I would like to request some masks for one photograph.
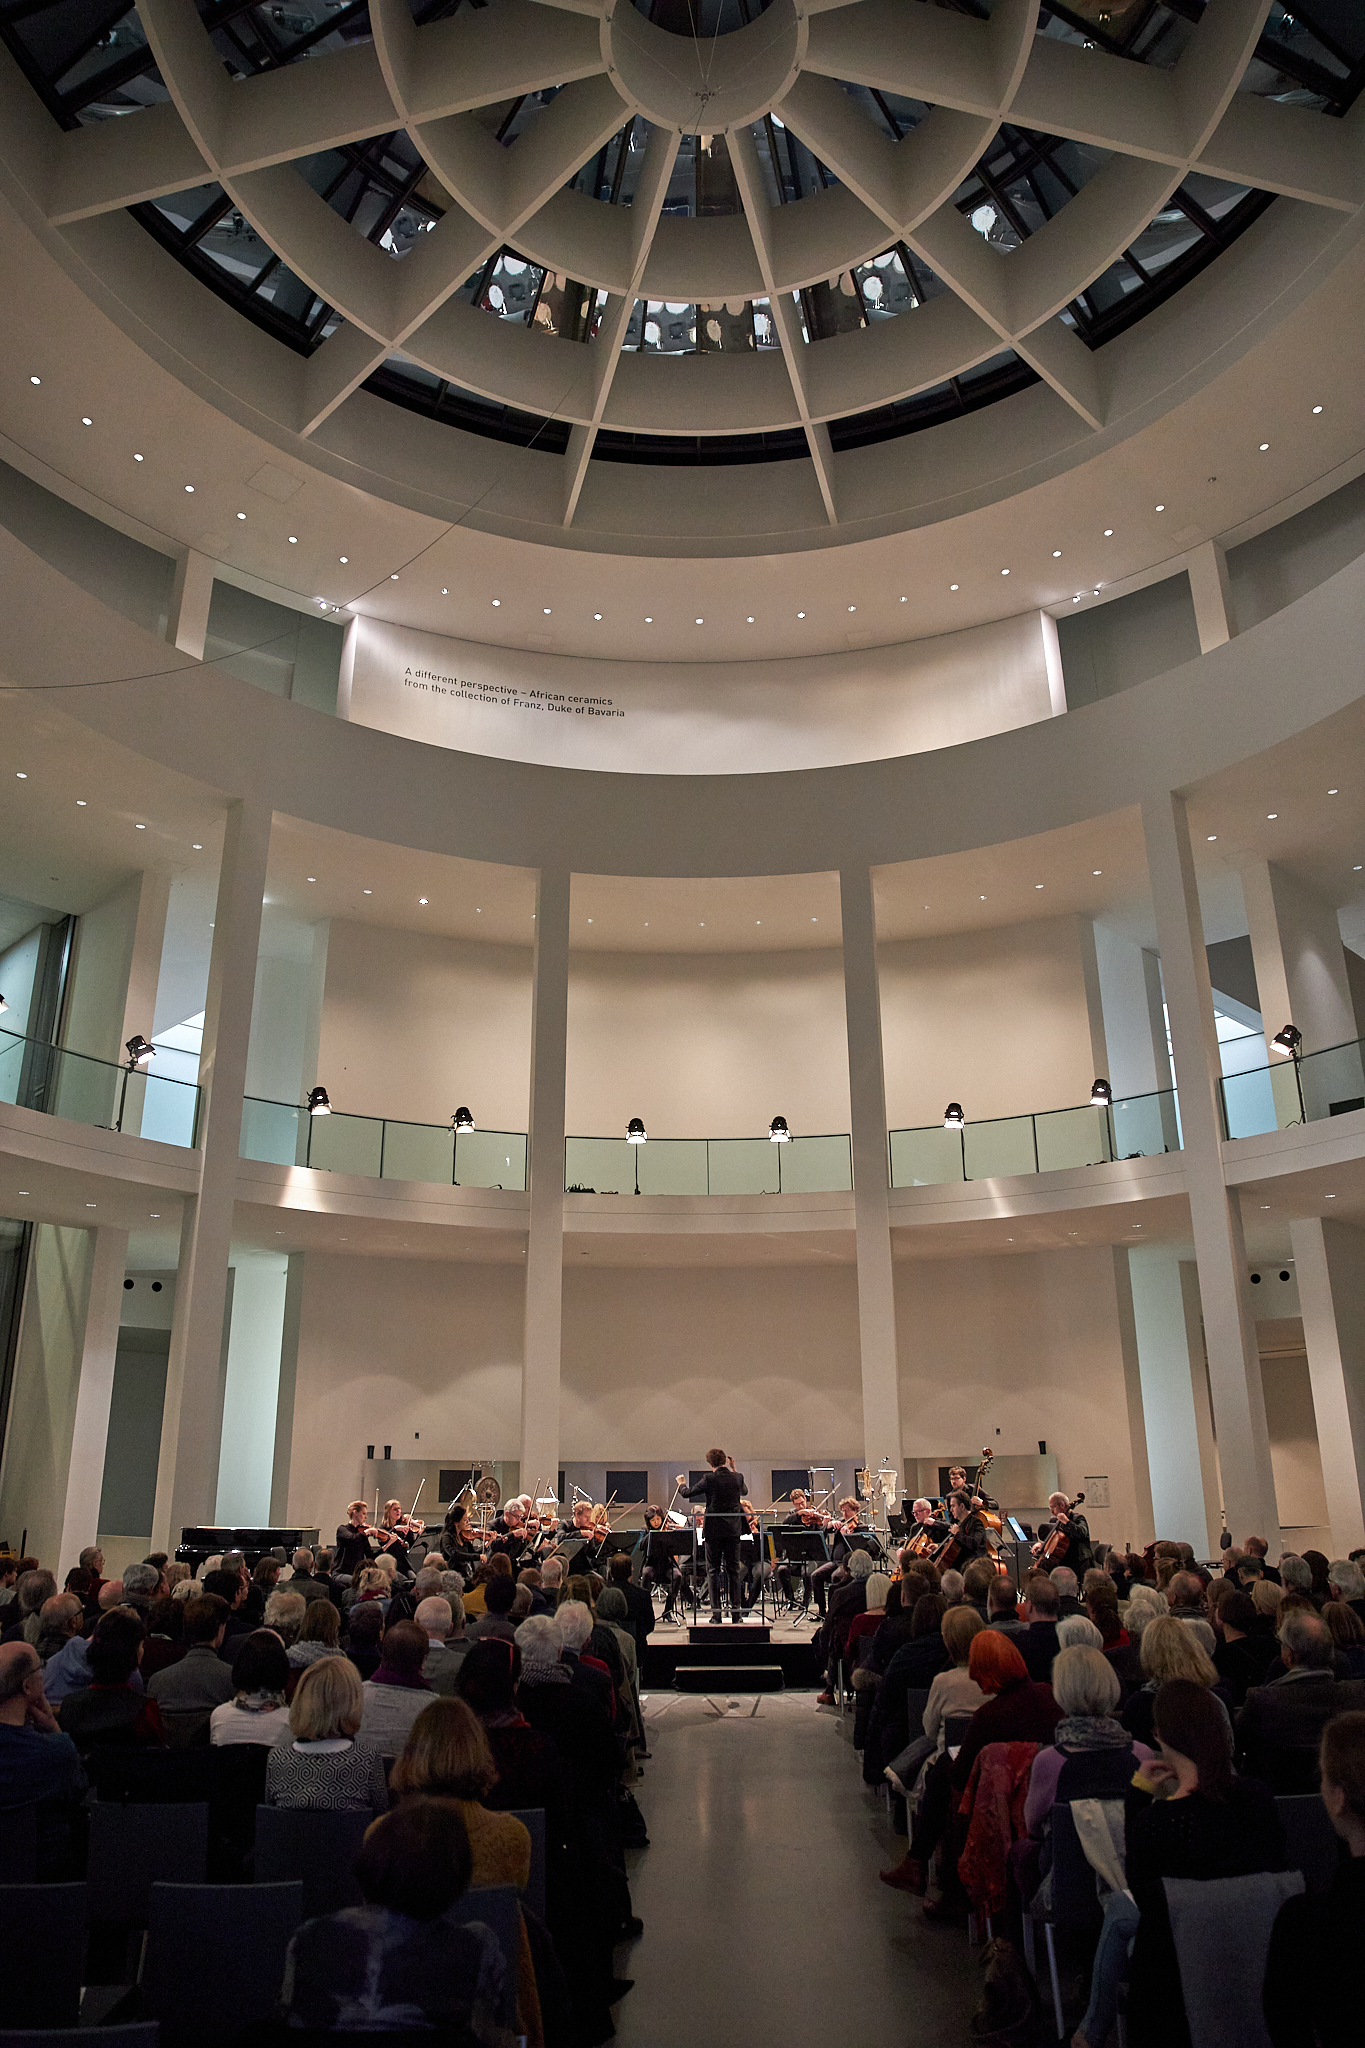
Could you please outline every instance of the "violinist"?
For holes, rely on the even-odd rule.
[[[1064,1532],[1069,1539],[1062,1558],[1055,1559],[1075,1573],[1079,1582],[1093,1563],[1093,1552],[1087,1519],[1064,1493],[1056,1492],[1049,1496],[1049,1518],[1041,1527],[1038,1540],[1033,1547],[1034,1557],[1039,1556],[1049,1536],[1058,1531]]]
[[[522,1501],[518,1497],[508,1502],[502,1515],[494,1523],[494,1535],[490,1548],[492,1553],[502,1552],[509,1556],[516,1570],[524,1560],[528,1545],[525,1525],[526,1515]]]
[[[585,1576],[595,1571],[605,1578],[607,1561],[612,1553],[611,1531],[605,1508],[579,1502],[575,1508],[573,1538],[582,1538],[581,1543],[569,1559],[569,1576]],[[583,1522],[579,1520],[581,1510],[584,1516]]]
[[[368,1522],[368,1505],[363,1499],[348,1504],[345,1522],[338,1526],[332,1570],[336,1576],[349,1575],[352,1579],[369,1564],[376,1553],[376,1547],[372,1539],[373,1533]]]
[[[666,1589],[663,1622],[671,1622],[674,1618],[674,1609],[683,1585],[682,1573],[677,1559],[666,1546],[663,1540],[668,1528],[663,1509],[655,1503],[645,1509],[644,1527],[639,1543],[639,1553],[641,1565],[640,1584],[651,1596],[654,1585],[661,1585]]]
[[[410,1540],[409,1529],[410,1518],[405,1515],[399,1500],[391,1499],[384,1504],[379,1527],[371,1532],[375,1539],[377,1552],[391,1556],[397,1571],[403,1577],[411,1576],[407,1545]]]
[[[460,1571],[468,1582],[481,1561],[481,1534],[471,1522],[467,1507],[462,1499],[452,1504],[446,1515],[440,1542],[441,1554],[448,1568]]]
[[[839,1518],[831,1522],[828,1529],[829,1561],[816,1567],[810,1575],[811,1587],[815,1595],[819,1616],[824,1619],[829,1586],[837,1573],[846,1566],[853,1547],[850,1539],[860,1529],[860,1508],[856,1499],[847,1498],[839,1502]]]

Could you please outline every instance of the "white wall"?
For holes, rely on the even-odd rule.
[[[29,1552],[55,1567],[61,1539],[94,1246],[92,1231],[40,1224],[33,1234],[0,1480],[0,1531],[17,1546],[27,1526]],[[91,1541],[98,1515],[99,1499],[90,1501]]]
[[[879,949],[888,1120],[893,1129],[941,1123],[947,1101],[961,1101],[970,1120],[1086,1104],[1095,1074],[1078,921],[1071,916],[978,932],[880,944]]]
[[[69,1049],[107,1061],[117,1061],[122,1056],[124,1015],[143,875],[135,873],[102,903],[79,916],[70,975],[63,1043]]]
[[[1143,1094],[1171,1086],[1170,1064],[1165,1048],[1159,998],[1159,961],[1135,942],[1099,921],[1094,929],[1110,1080],[1116,1096]]]
[[[652,1137],[764,1136],[773,1114],[784,1114],[797,1135],[849,1131],[848,1073],[841,952],[831,949],[811,952],[706,955],[573,952],[570,965],[565,1128],[578,1136],[620,1136],[630,1116],[641,1115]]]
[[[316,1059],[329,939],[329,923],[308,924],[276,914],[263,921],[261,946],[257,966],[247,1066],[246,1093],[265,1100],[290,1103],[301,1101],[316,1078],[310,1070]]]
[[[38,926],[0,954],[0,990],[8,1004],[8,1011],[0,1016],[0,1027],[19,1036],[27,1034],[42,928]],[[11,1088],[17,1085],[22,1048],[12,1048],[6,1070],[6,1078]]]
[[[396,931],[335,919],[331,922],[317,1071],[337,1110],[447,1124],[456,1106],[469,1104],[480,1128],[525,1131],[529,1112],[531,950]]]

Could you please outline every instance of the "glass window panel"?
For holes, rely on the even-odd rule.
[[[1038,1171],[1050,1171],[1101,1163],[1111,1158],[1105,1111],[1087,1106],[1036,1115],[1034,1119],[1036,1131]]]
[[[801,1193],[851,1190],[852,1184],[850,1141],[846,1134],[798,1136],[783,1144],[774,1145],[769,1141],[770,1150],[777,1154],[782,1192]]]
[[[17,1103],[23,1064],[25,1042],[23,1038],[0,1028],[0,1102],[12,1104]]]
[[[156,1141],[190,1148],[195,1144],[198,1087],[153,1073],[130,1077],[122,1129]],[[136,1081],[137,1087],[137,1118],[132,1120]]]
[[[1136,1156],[1150,1156],[1181,1148],[1173,1092],[1167,1090],[1113,1102],[1111,1113],[1115,1159],[1124,1159]]]
[[[670,353],[678,354],[694,352],[697,344],[697,307],[685,302],[646,301],[644,305],[642,330],[637,345],[645,352]],[[637,300],[636,315],[641,305]]]
[[[710,1141],[710,1191],[714,1194],[761,1194],[778,1192],[779,1163],[775,1155],[787,1148],[773,1145],[768,1138],[755,1139],[718,1139]]]
[[[239,1146],[239,1157],[269,1163],[292,1166],[297,1163],[300,1146],[300,1110],[297,1106],[246,1097],[243,1106],[243,1118]]]
[[[526,1138],[524,1134],[489,1131],[460,1133],[455,1143],[455,1179],[462,1186],[523,1190],[526,1185]]]
[[[892,1185],[897,1186],[923,1186],[963,1180],[965,1176],[961,1133],[935,1127],[891,1132]]]
[[[1037,1170],[1032,1117],[1020,1117],[967,1125],[965,1133],[966,1172],[969,1179],[991,1178],[1033,1173]]]
[[[543,269],[505,249],[484,279],[478,302],[482,308],[502,319],[528,324],[544,277]]]
[[[197,244],[198,250],[239,286],[250,287],[264,266],[272,260],[273,252],[243,215],[234,209],[209,228]]]
[[[1183,256],[1204,239],[1200,230],[1178,207],[1172,206],[1159,213],[1131,246],[1131,254],[1149,275],[1154,275],[1179,256]]]
[[[276,263],[257,288],[255,295],[270,305],[276,313],[295,324],[307,326],[322,309],[322,303],[312,288],[282,263]]]
[[[309,1127],[306,1164],[312,1168],[363,1176],[380,1177],[383,1125],[381,1119],[334,1112],[329,1115],[306,1117]]]
[[[197,220],[224,196],[221,185],[214,182],[196,186],[171,195],[165,195],[150,202],[157,212],[182,236],[187,234]]]
[[[629,1148],[638,1152],[639,1184],[641,1193],[653,1195],[705,1195],[708,1191],[707,1168],[707,1144],[705,1140],[654,1140],[641,1147]]]
[[[1299,1077],[1306,1116],[1310,1121],[1365,1106],[1365,1067],[1362,1063],[1362,1043],[1358,1041],[1305,1056],[1300,1062]]]
[[[569,1137],[566,1141],[566,1188],[603,1193],[632,1193],[635,1181],[634,1148],[621,1139]]]
[[[450,1184],[453,1177],[453,1132],[443,1127],[386,1120],[382,1161],[383,1177],[423,1183]]]
[[[755,317],[753,303],[738,300],[708,302],[698,308],[697,344],[699,353],[737,353],[752,352],[756,346]]]

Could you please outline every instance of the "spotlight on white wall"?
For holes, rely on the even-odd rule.
[[[0,993],[0,1014],[7,1012],[10,1006],[5,998]]]
[[[1091,1106],[1108,1108],[1112,1106],[1113,1099],[1112,1088],[1107,1079],[1097,1077],[1092,1084],[1092,1091],[1090,1101]]]
[[[787,1120],[782,1116],[778,1115],[773,1118],[770,1125],[769,1136],[771,1141],[775,1143],[789,1142],[791,1136]]]
[[[965,1116],[962,1106],[955,1102],[950,1102],[944,1113],[944,1128],[951,1130],[962,1130],[965,1126]]]
[[[310,1091],[306,1110],[310,1116],[329,1115],[332,1111],[327,1089],[319,1084]]]
[[[467,1107],[461,1106],[454,1113],[452,1121],[452,1129],[457,1136],[462,1133],[473,1132],[476,1128],[474,1119],[471,1112]]]
[[[1290,1022],[1284,1026],[1270,1041],[1270,1049],[1283,1056],[1296,1056],[1302,1041],[1302,1033]]]
[[[629,1122],[626,1134],[626,1141],[630,1144],[641,1145],[647,1142],[647,1133],[643,1120],[638,1117],[633,1117]]]
[[[155,1047],[140,1034],[136,1034],[125,1044],[130,1069],[144,1067],[155,1055]]]

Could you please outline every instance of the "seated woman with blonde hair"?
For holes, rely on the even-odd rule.
[[[376,1814],[386,1813],[390,1806],[381,1753],[358,1735],[365,1701],[359,1674],[346,1657],[324,1658],[304,1669],[288,1712],[291,1740],[278,1742],[271,1750],[266,1769],[265,1804],[314,1810],[368,1810]]]
[[[1177,1679],[1191,1681],[1213,1692],[1228,1727],[1228,1739],[1231,1747],[1231,1719],[1225,1694],[1211,1655],[1200,1640],[1195,1625],[1168,1613],[1146,1624],[1141,1636],[1141,1663],[1146,1683],[1126,1702],[1118,1719],[1134,1740],[1150,1747],[1154,1741],[1153,1720],[1155,1697],[1162,1684]]]

